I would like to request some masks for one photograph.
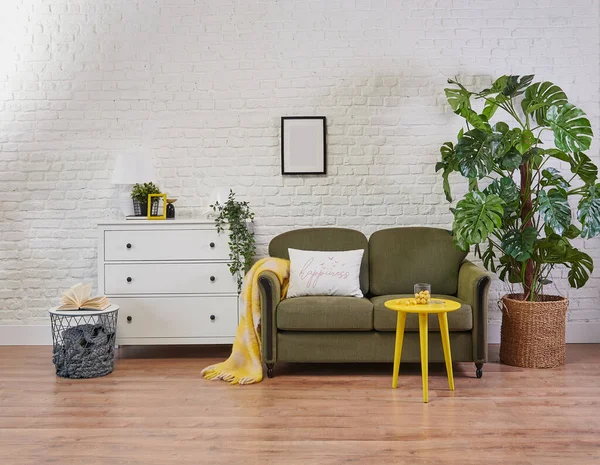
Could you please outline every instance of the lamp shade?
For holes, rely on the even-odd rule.
[[[157,182],[156,170],[154,164],[154,159],[151,154],[133,153],[120,153],[117,157],[111,180],[111,184],[125,184],[129,185],[146,182]]]

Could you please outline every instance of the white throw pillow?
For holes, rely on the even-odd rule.
[[[288,248],[290,260],[290,279],[287,298],[302,296],[318,295],[363,297],[360,287],[360,268],[364,250],[338,251],[333,252],[321,251],[308,251]]]

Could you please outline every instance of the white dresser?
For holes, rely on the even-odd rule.
[[[237,329],[239,315],[237,285],[228,268],[229,258],[228,233],[217,233],[214,221],[163,220],[159,221],[137,220],[124,221],[99,224],[98,275],[98,294],[104,293],[114,303],[120,306],[117,335],[117,344],[124,345],[164,344],[209,344],[232,343]]]

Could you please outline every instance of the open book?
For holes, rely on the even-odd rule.
[[[98,296],[91,299],[91,283],[87,284],[78,283],[64,293],[61,299],[61,305],[56,310],[95,310],[99,311],[107,309],[111,305],[107,297],[103,296]]]

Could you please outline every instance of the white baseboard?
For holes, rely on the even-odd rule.
[[[52,345],[52,335],[50,325],[8,325],[4,326],[0,325],[0,346],[13,345]]]
[[[600,322],[580,323],[576,323],[567,323],[566,330],[566,343],[600,343]],[[500,335],[501,323],[488,323],[488,342],[491,344],[500,344]]]
[[[10,325],[4,326],[0,325],[0,346],[5,345],[52,345],[51,329],[49,325]],[[591,323],[567,323],[566,336],[567,343],[600,343],[600,322],[593,322]],[[500,323],[490,323],[488,326],[488,342],[492,344],[496,344],[500,343]]]

